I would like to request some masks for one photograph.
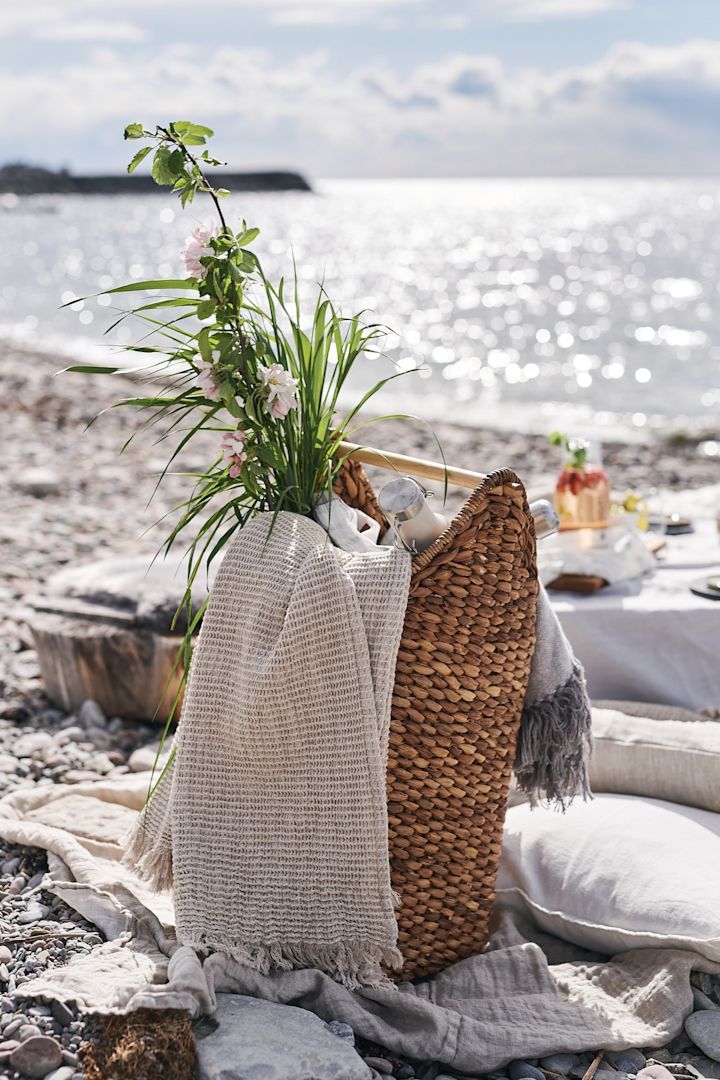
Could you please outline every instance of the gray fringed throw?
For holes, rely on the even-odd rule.
[[[574,655],[544,588],[540,586],[537,605],[536,642],[524,706],[516,754],[515,771],[519,788],[528,794],[534,803],[539,797],[556,801],[562,806],[576,795],[589,796],[588,765],[592,749],[591,728],[591,705],[587,693],[583,669]]]
[[[232,538],[218,573],[195,650],[173,757],[132,834],[126,861],[158,887],[173,885],[178,938],[183,944],[220,951],[258,970],[320,968],[349,987],[388,985],[382,968],[401,965],[389,868],[385,777],[391,694],[410,581],[410,556],[391,547],[349,553],[334,546],[318,523],[293,514],[260,515]],[[581,672],[542,589],[538,611],[538,639],[519,742],[517,772],[522,788],[560,800],[587,789],[590,712]]]

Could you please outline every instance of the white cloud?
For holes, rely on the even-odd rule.
[[[51,21],[33,27],[33,36],[41,40],[60,41],[76,41],[137,42],[145,40],[146,35],[142,28],[130,22],[117,20],[66,19],[55,22]]]
[[[720,42],[699,40],[665,48],[636,44],[615,45],[597,64],[545,72],[504,68],[496,56],[457,54],[417,66],[405,77],[374,62],[339,72],[320,51],[278,65],[268,52],[225,47],[205,55],[190,45],[165,47],[151,63],[131,64],[122,49],[98,49],[82,62],[0,75],[0,129],[20,139],[26,131],[49,129],[63,134],[67,146],[98,146],[97,167],[121,164],[124,149],[115,135],[126,121],[183,117],[213,124],[219,129],[218,150],[236,165],[296,165],[315,175],[430,175],[717,172],[720,150],[716,118],[720,111]]]
[[[532,20],[550,18],[578,18],[631,7],[634,0],[493,0],[495,6],[502,10],[509,18],[517,20]]]
[[[461,27],[470,19],[491,17],[511,21],[531,21],[543,19],[575,18],[631,7],[636,0],[461,0],[462,11],[446,12],[444,0],[213,0],[213,10],[230,9],[235,16],[245,10],[264,13],[273,25],[318,25],[376,23],[383,15],[399,19],[412,17],[414,23],[449,29]],[[23,7],[4,11],[0,27],[0,36],[23,33],[31,37],[61,40],[134,41],[142,33],[136,24],[125,21],[129,12],[137,12],[137,21],[154,10],[167,10],[169,14],[199,10],[197,0],[33,0]]]

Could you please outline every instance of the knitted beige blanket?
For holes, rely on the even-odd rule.
[[[218,573],[193,658],[173,759],[133,833],[127,861],[159,887],[173,883],[178,939],[185,945],[218,950],[262,972],[299,967],[321,969],[350,987],[385,984],[381,966],[401,966],[389,868],[385,777],[391,693],[409,586],[410,557],[389,547],[359,554],[334,548],[320,524],[287,512],[258,516],[232,539]]]

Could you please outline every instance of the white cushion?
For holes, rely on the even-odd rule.
[[[636,706],[642,714],[630,715],[616,708],[592,708],[594,751],[590,766],[590,781],[592,791],[639,795],[668,800],[720,813],[720,722],[702,717],[698,714],[661,707],[652,716],[652,706]]]
[[[637,948],[658,947],[685,947],[720,962],[720,814],[657,800],[621,795],[600,795],[590,802],[574,801],[564,815],[553,808],[521,805],[508,810],[497,886],[498,900],[526,909],[541,928],[565,940],[610,955]]]

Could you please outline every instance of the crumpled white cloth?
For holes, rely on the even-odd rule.
[[[562,574],[575,574],[603,577],[610,585],[634,579],[655,568],[655,559],[646,547],[639,532],[624,525],[612,525],[603,530],[570,530],[544,538],[538,546],[538,571],[541,582],[546,585]]]
[[[313,517],[326,531],[334,545],[345,551],[359,553],[373,550],[378,547],[380,526],[378,522],[361,510],[351,507],[336,495],[323,492],[318,498],[313,509]]]
[[[693,1005],[689,974],[694,969],[720,974],[720,966],[686,950],[643,949],[627,953],[608,962],[533,929],[522,917],[501,908],[488,952],[454,965],[438,976],[419,985],[401,984],[399,988],[351,991],[315,969],[262,974],[216,952],[206,958],[176,941],[170,896],[154,893],[120,862],[123,838],[145,799],[149,774],[135,774],[96,783],[22,788],[0,800],[0,835],[8,842],[40,847],[48,852],[49,872],[43,885],[101,929],[109,941],[61,968],[51,969],[18,988],[17,995],[76,1002],[86,1011],[121,1014],[143,1007],[185,1009],[193,1016],[213,1012],[217,992],[240,993],[307,1008],[323,1018],[349,1022],[359,1035],[411,1058],[433,1061],[473,1074],[497,1070],[511,1059],[536,1057],[555,1052],[659,1046],[678,1034]]]

